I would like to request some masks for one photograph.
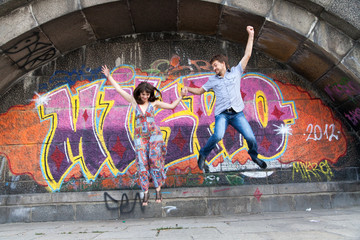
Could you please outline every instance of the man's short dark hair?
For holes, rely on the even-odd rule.
[[[211,66],[212,65],[214,61],[219,61],[221,63],[225,63],[226,67],[229,68],[230,68],[230,67],[228,63],[228,57],[224,55],[220,54],[213,56],[210,61]]]

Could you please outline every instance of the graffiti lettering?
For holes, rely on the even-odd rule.
[[[360,108],[357,108],[353,111],[349,111],[349,114],[345,113],[345,117],[355,126],[357,125],[360,119]]]
[[[133,112],[130,105],[117,93],[113,87],[104,86],[104,81],[100,80],[76,88],[77,94],[73,96],[67,84],[38,98],[38,108],[42,121],[51,120],[51,128],[45,140],[41,162],[44,176],[50,186],[54,191],[59,189],[66,176],[75,165],[79,164],[86,179],[94,181],[105,164],[114,175],[123,174],[134,163],[135,155],[132,143],[133,129]],[[284,152],[288,136],[291,134],[289,125],[297,118],[293,102],[284,103],[279,94],[279,90],[271,80],[250,74],[242,79],[244,99],[247,105],[244,112],[253,128],[267,129],[270,133],[276,132],[269,141],[269,135],[260,134],[256,136],[259,143],[259,150],[263,156],[277,158]],[[208,137],[212,134],[214,117],[213,112],[215,95],[211,92],[201,96],[195,95],[184,100],[188,104],[182,103],[172,111],[160,110],[155,117],[164,134],[168,149],[173,154],[166,158],[166,167],[186,160],[194,154],[198,154],[199,147],[204,145]],[[246,141],[237,134],[230,132],[230,138],[225,138],[211,154],[208,159],[212,159],[209,165],[216,161],[221,161],[222,155],[241,160],[242,152],[247,152]],[[208,73],[179,79],[161,89],[162,97],[165,102],[171,102],[178,97],[181,82],[191,85],[203,84],[208,78]],[[123,89],[131,94],[134,85],[145,80],[158,86],[162,78],[136,76],[133,69],[126,66],[112,72],[118,81],[133,79],[128,88],[123,85]],[[260,95],[265,99],[276,99],[276,101],[265,101],[266,107],[253,111],[253,96]],[[255,85],[261,86],[261,91],[249,86]],[[257,123],[261,117],[262,125]],[[180,121],[181,125],[173,123]]]
[[[244,179],[241,177],[237,175],[226,175],[226,179],[230,185],[240,185],[244,184]]]
[[[42,121],[51,120],[51,128],[47,137],[44,142],[43,152],[41,161],[43,174],[51,189],[55,191],[60,188],[64,178],[75,165],[79,164],[85,177],[89,182],[94,180],[106,164],[114,175],[125,173],[134,162],[135,157],[134,148],[132,144],[133,128],[133,113],[131,109],[131,105],[118,94],[113,87],[102,87],[105,82],[100,80],[77,88],[77,95],[73,96],[67,84],[47,94],[39,97],[36,101],[41,119]],[[192,141],[184,138],[190,138],[192,134],[186,131],[193,131],[196,121],[193,117],[180,112],[186,109],[181,103],[174,111],[159,111],[156,115],[157,120],[164,133],[168,148],[174,150],[174,158],[179,160],[189,156]],[[163,101],[171,102],[178,97],[178,83],[176,82],[162,91]],[[160,78],[145,78],[136,78],[134,84],[145,80],[157,86],[160,82]],[[116,78],[128,77],[129,68],[125,67],[119,70]],[[168,127],[173,121],[181,119],[185,126]],[[166,164],[170,164],[174,161],[170,158],[166,158]],[[131,94],[132,88],[122,87]]]
[[[68,71],[58,70],[51,76],[48,82],[39,84],[39,90],[46,90],[50,89],[55,88],[62,85],[67,84],[72,87],[77,81],[86,80],[90,81],[91,82],[95,80],[97,80],[101,78],[101,67],[100,67],[93,69],[89,68],[85,68],[85,66],[82,66],[81,69],[77,70]]]
[[[20,111],[12,111],[1,116],[4,131],[0,133],[3,144],[14,143],[7,148],[2,148],[2,152],[9,155],[14,174],[34,174],[34,179],[51,191],[59,191],[67,186],[78,191],[102,188],[102,176],[119,180],[116,184],[126,188],[136,186],[135,178],[127,178],[136,172],[134,147],[133,142],[135,116],[131,105],[120,96],[112,86],[106,84],[105,78],[90,82],[76,82],[76,88],[69,88],[69,82],[43,94],[36,94],[34,100],[38,114],[34,114],[33,105],[24,106],[32,111],[23,111],[25,117],[18,120],[26,131],[34,134],[38,148],[34,150],[30,147],[19,151],[11,146],[23,144],[22,140],[14,137],[8,140],[7,136],[14,121],[8,120],[18,115]],[[320,113],[315,113],[310,117],[322,117],[332,120],[334,124],[319,125],[311,124],[307,127],[307,141],[314,139],[314,143],[304,145],[303,151],[297,151],[296,147],[303,138],[293,137],[304,133],[303,127],[294,126],[298,116],[295,101],[291,100],[295,93],[298,100],[305,96],[293,86],[277,83],[264,75],[253,73],[246,73],[242,79],[241,91],[245,106],[244,113],[254,132],[258,145],[259,156],[270,164],[281,159],[283,164],[290,163],[294,158],[299,161],[319,164],[315,169],[308,167],[304,170],[299,165],[295,166],[308,178],[320,175],[320,170],[326,171],[326,165],[318,163],[325,159],[334,164],[346,149],[346,140],[337,129],[341,129],[328,108],[322,108]],[[186,96],[174,110],[157,109],[154,117],[161,130],[167,146],[168,153],[165,159],[165,169],[183,174],[197,170],[196,159],[201,148],[214,131],[214,117],[215,97],[212,91],[199,95]],[[210,73],[200,73],[188,76],[183,76],[168,82],[162,82],[162,77],[138,75],[132,66],[122,65],[112,70],[111,74],[123,89],[130,94],[139,83],[146,81],[160,89],[164,102],[171,102],[178,98],[182,86],[200,87],[209,79]],[[226,172],[244,169],[243,176],[249,177],[248,169],[255,169],[256,165],[249,161],[247,141],[230,125],[224,137],[209,155],[206,164],[211,165],[211,172]],[[179,187],[185,184],[222,184],[226,182],[233,185],[243,184],[244,180],[241,176],[230,175],[224,178],[215,174],[206,178],[191,177],[167,178],[167,184],[173,179]],[[35,161],[41,171],[30,170],[24,173],[23,164],[14,153],[19,152],[19,156],[27,153],[29,148],[33,153],[29,165]],[[300,123],[306,122],[307,110],[319,105],[319,101],[307,97],[306,105],[300,108],[299,114],[303,119]],[[317,157],[303,154],[310,145],[320,151]],[[40,118],[40,125],[34,129],[20,121],[38,123]],[[70,183],[73,179],[82,179],[82,183],[75,181],[74,187]],[[252,177],[265,177],[257,172]],[[115,187],[111,184],[106,189]],[[267,176],[273,172],[267,171]]]
[[[207,177],[206,175],[205,183],[204,181],[205,185],[212,185],[217,183],[218,181],[219,183],[220,178],[214,175],[208,175]]]
[[[323,138],[323,135],[328,141],[332,141],[332,140],[334,137],[337,141],[339,138],[339,136],[335,134],[335,125],[333,124],[327,125],[329,124],[325,124],[324,132],[322,132],[322,130],[320,126],[318,125],[313,126],[313,124],[309,124],[306,130],[308,133],[309,131],[306,141],[310,140],[319,141]]]
[[[259,147],[259,151],[264,159],[275,159],[279,157],[284,153],[288,137],[292,134],[290,125],[294,124],[297,117],[297,113],[295,109],[295,105],[293,101],[284,101],[276,83],[267,77],[249,73],[242,77],[241,87],[241,91],[245,104],[244,113],[255,133],[265,132],[267,134],[255,134]],[[241,154],[247,150],[247,143],[239,133],[233,128],[227,128],[227,134],[222,141],[219,142],[218,147],[211,152],[207,159],[212,159],[209,164],[215,163],[216,161],[220,161],[221,157],[225,158],[229,155],[231,163],[237,161],[243,164],[248,160],[248,156]],[[209,92],[201,96],[194,96],[194,102],[202,103],[192,106],[192,112],[197,114],[201,119],[198,129],[198,133],[200,142],[200,146],[205,146],[208,137],[212,134],[214,125],[211,124],[214,118],[212,113],[214,106],[215,98],[213,93]],[[189,77],[183,78],[185,85],[194,86],[202,86],[208,78],[200,77]],[[261,107],[257,104],[253,104],[255,100],[254,98],[259,96],[267,101],[260,102]],[[259,86],[257,89],[250,86]],[[232,167],[237,168],[234,164]],[[270,101],[265,99],[272,99]]]
[[[104,197],[105,205],[108,210],[115,210],[120,209],[120,213],[124,214],[131,213],[134,211],[137,200],[139,201],[139,205],[142,212],[144,212],[145,208],[146,207],[142,206],[140,194],[136,192],[135,199],[131,208],[130,207],[129,199],[126,193],[123,193],[121,199],[120,203],[119,205],[119,201],[112,197],[109,193],[105,192],[104,193]],[[112,207],[109,205],[108,198],[115,204],[117,205],[116,207]],[[124,202],[125,200],[125,204]]]
[[[94,105],[96,100],[88,96],[97,96],[99,84],[93,84],[78,90],[78,97],[81,101],[71,98],[70,93],[67,88],[61,88],[57,91],[47,96],[49,100],[46,105],[40,108],[40,114],[44,120],[49,118],[53,118],[51,133],[48,137],[44,146],[46,150],[43,156],[43,171],[47,181],[54,182],[50,186],[60,181],[65,172],[69,171],[70,166],[79,163],[90,180],[95,178],[94,177],[107,157],[99,138],[94,124],[96,117]]]
[[[175,206],[166,206],[161,208],[166,210],[166,213],[169,213],[174,210],[177,210],[177,207]]]
[[[161,59],[157,60],[150,64],[150,68],[143,71],[153,76],[161,76],[164,82],[170,75],[173,79],[184,75],[188,75],[197,73],[202,72],[209,72],[213,70],[210,65],[207,61],[201,60],[192,60],[188,59],[188,65],[180,65],[180,58],[178,55],[174,55],[170,61],[165,59]]]
[[[31,68],[36,66],[51,59],[55,56],[56,52],[55,48],[49,43],[45,43],[40,41],[40,32],[34,32],[31,36],[19,41],[8,49],[3,52],[10,55],[13,58],[15,62],[20,68],[27,67]]]
[[[341,84],[335,84],[328,86],[326,86],[324,90],[330,97],[333,101],[337,101],[336,100],[335,98],[339,98],[345,96],[348,98],[352,96],[356,96],[360,91],[360,86],[356,84],[352,81],[347,80],[349,79],[343,78],[340,83]]]
[[[333,176],[333,174],[331,169],[326,159],[318,164],[316,163],[312,163],[294,162],[293,165],[293,172],[292,177],[294,181],[295,177],[295,173],[300,173],[303,180],[310,181],[312,180],[312,176],[316,178],[316,180],[321,181],[322,175],[324,175],[329,182]]]

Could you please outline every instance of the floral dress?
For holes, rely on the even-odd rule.
[[[160,128],[155,124],[154,118],[155,110],[150,102],[144,114],[139,105],[136,105],[135,114],[135,121],[134,142],[136,154],[136,161],[137,169],[139,176],[139,182],[141,187],[143,191],[148,191],[149,187],[149,180],[152,179],[155,187],[163,186],[166,176],[164,170],[165,157],[166,153],[166,147],[162,135]]]

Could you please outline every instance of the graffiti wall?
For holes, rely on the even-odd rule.
[[[347,173],[357,172],[359,153],[349,150],[353,140],[342,123],[328,106],[310,89],[301,88],[293,79],[277,80],[276,67],[270,77],[252,62],[242,77],[240,90],[245,103],[244,113],[256,136],[260,158],[267,162],[268,169],[262,170],[252,162],[247,152],[248,146],[242,135],[229,126],[224,137],[208,157],[206,162],[211,172],[204,174],[197,168],[199,150],[213,133],[215,96],[212,91],[199,95],[188,94],[174,110],[156,109],[155,120],[160,127],[168,150],[165,161],[166,179],[165,187],[170,188],[176,187],[257,184],[352,180],[358,176]],[[115,90],[101,73],[101,64],[76,63],[82,54],[73,54],[57,61],[51,74],[43,73],[36,82],[36,91],[31,93],[25,104],[12,105],[0,115],[0,178],[1,194],[45,192],[88,191],[120,189],[140,189],[136,169],[133,139],[134,133],[134,110]],[[139,83],[146,81],[157,87],[162,92],[162,100],[170,103],[179,97],[182,86],[201,87],[213,73],[211,67],[201,50],[196,58],[184,47],[175,47],[169,58],[156,57],[157,51],[151,52],[152,60],[132,49],[126,52],[134,60],[125,65],[126,57],[111,57],[115,63],[110,73],[123,89],[131,94]],[[358,109],[348,109],[347,117],[356,125],[360,121]],[[87,59],[100,59],[104,56],[88,54]],[[9,98],[17,98],[18,92],[14,89]],[[328,88],[328,93],[335,97],[334,88]],[[62,70],[62,61],[68,63]],[[230,62],[239,60],[232,57]]]

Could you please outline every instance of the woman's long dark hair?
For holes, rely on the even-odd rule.
[[[155,95],[155,91],[157,91],[160,95],[160,97],[162,96],[160,91],[157,88],[150,84],[146,82],[142,82],[136,87],[133,93],[133,96],[138,104],[142,104],[144,103],[141,99],[140,94],[145,91],[145,92],[150,94],[150,96],[148,100],[149,102],[153,102],[159,99],[159,97],[156,97]]]

